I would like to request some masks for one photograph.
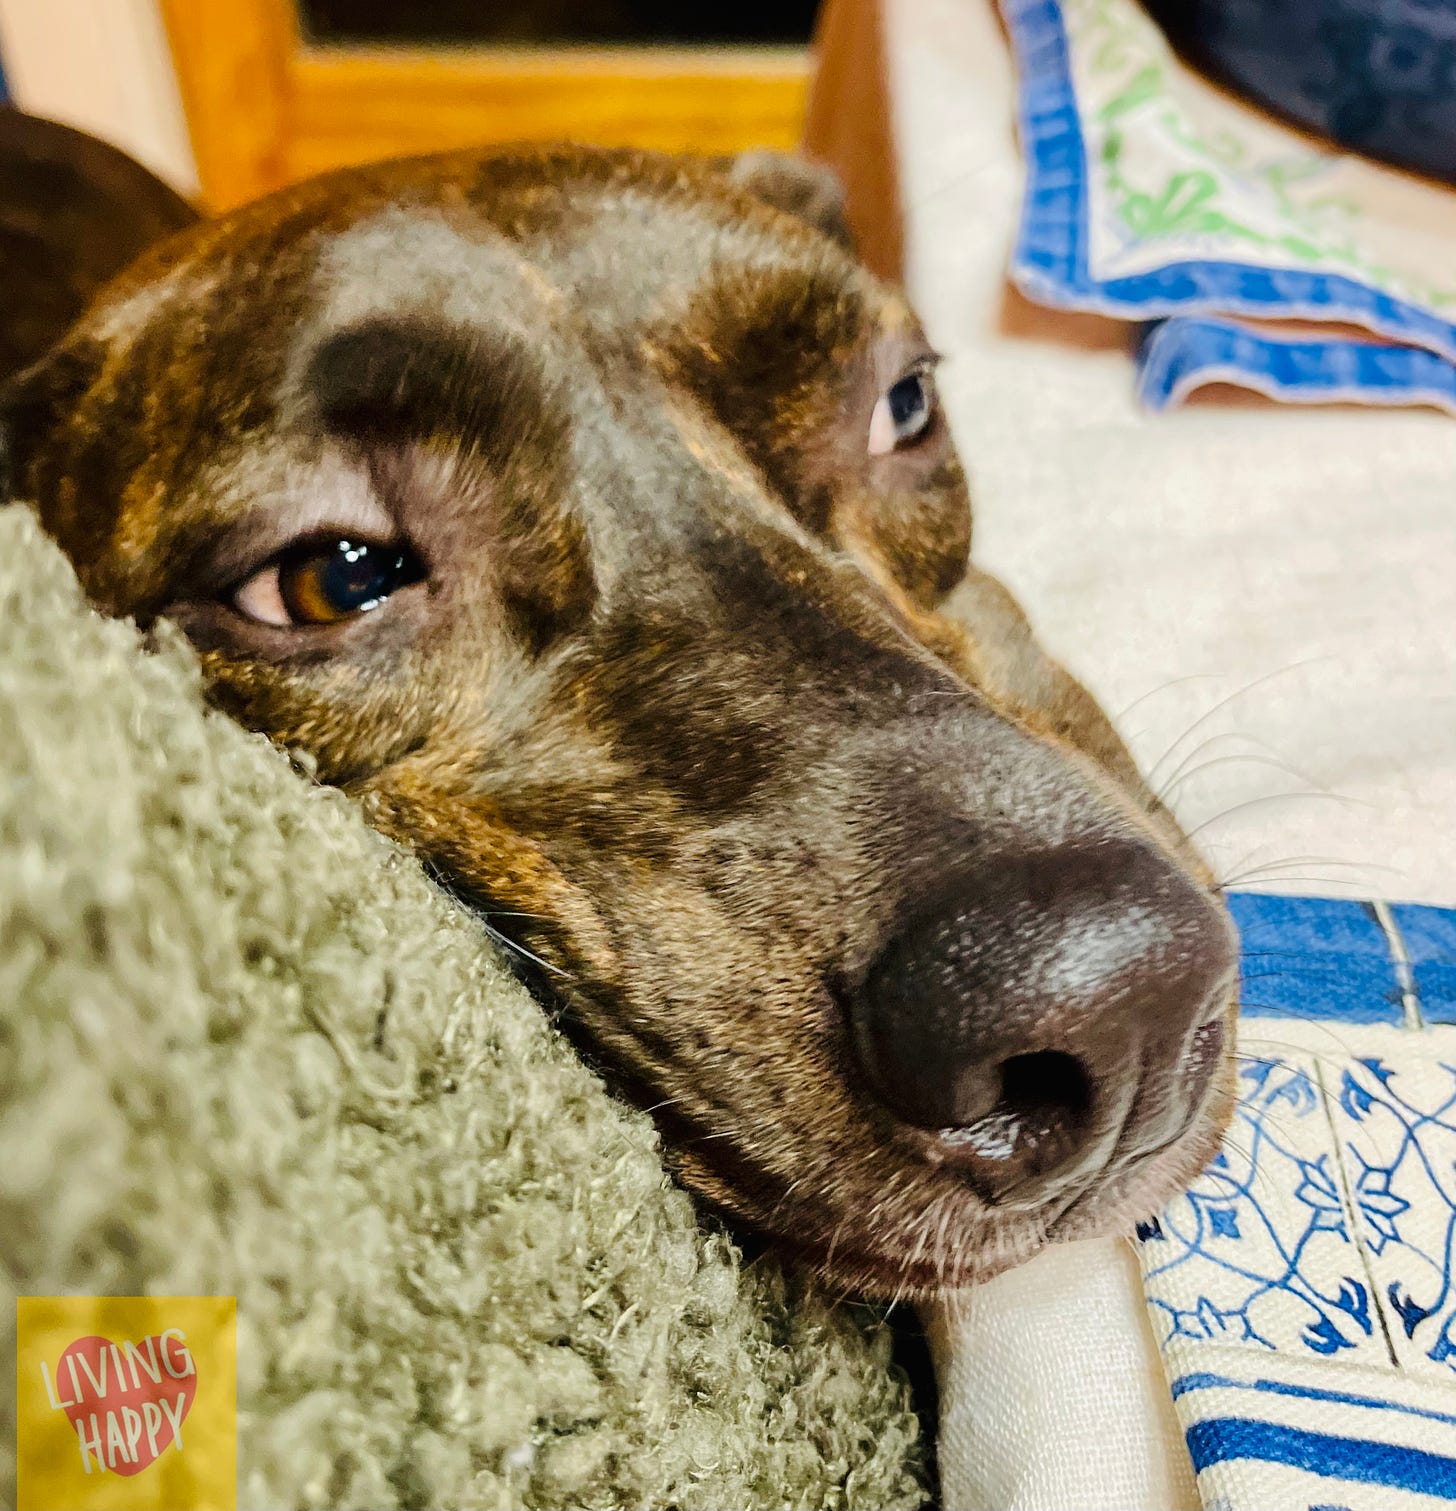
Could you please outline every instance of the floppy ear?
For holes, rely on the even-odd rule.
[[[727,172],[731,180],[765,202],[806,222],[848,250],[853,250],[853,241],[845,210],[845,193],[839,178],[828,167],[800,156],[764,150],[744,152],[727,163]]]
[[[197,212],[159,178],[119,149],[77,130],[12,109],[0,110],[0,375],[5,378],[42,356],[76,321],[96,292],[149,246],[199,219]]]

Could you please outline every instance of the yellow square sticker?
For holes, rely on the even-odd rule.
[[[17,1511],[237,1511],[236,1302],[231,1297],[24,1297],[17,1300]]]

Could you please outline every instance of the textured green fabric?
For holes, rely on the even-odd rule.
[[[882,1330],[759,1262],[750,1267],[665,1179],[649,1122],[612,1101],[499,964],[470,915],[435,890],[418,866],[369,830],[349,800],[310,783],[267,743],[202,708],[196,663],[172,633],[144,651],[133,628],[89,612],[66,565],[24,509],[0,509],[0,1335],[13,1358],[14,1294],[236,1294],[239,1305],[240,1503],[249,1506],[909,1507],[920,1504],[914,1420]],[[0,1503],[13,1504],[14,1371],[0,1363]]]

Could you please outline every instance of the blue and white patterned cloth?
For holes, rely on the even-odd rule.
[[[1011,276],[1035,302],[1156,324],[1139,349],[1139,393],[1148,408],[1165,409],[1206,383],[1230,382],[1285,401],[1456,406],[1456,192],[1317,147],[1293,131],[1208,86],[1181,63],[1136,0],[1001,0],[1016,56],[1026,192]]]
[[[1375,1511],[1456,1506],[1456,909],[1245,894],[1229,898],[1243,946],[1238,1108],[1223,1150],[1190,1190],[1138,1231],[1147,1302],[1205,1506],[1223,1511]]]

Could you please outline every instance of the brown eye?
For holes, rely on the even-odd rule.
[[[323,625],[376,609],[397,590],[424,577],[424,567],[414,552],[400,542],[374,543],[340,538],[329,542],[313,543],[286,553],[250,577],[234,594],[235,607],[252,619],[274,625]]]

